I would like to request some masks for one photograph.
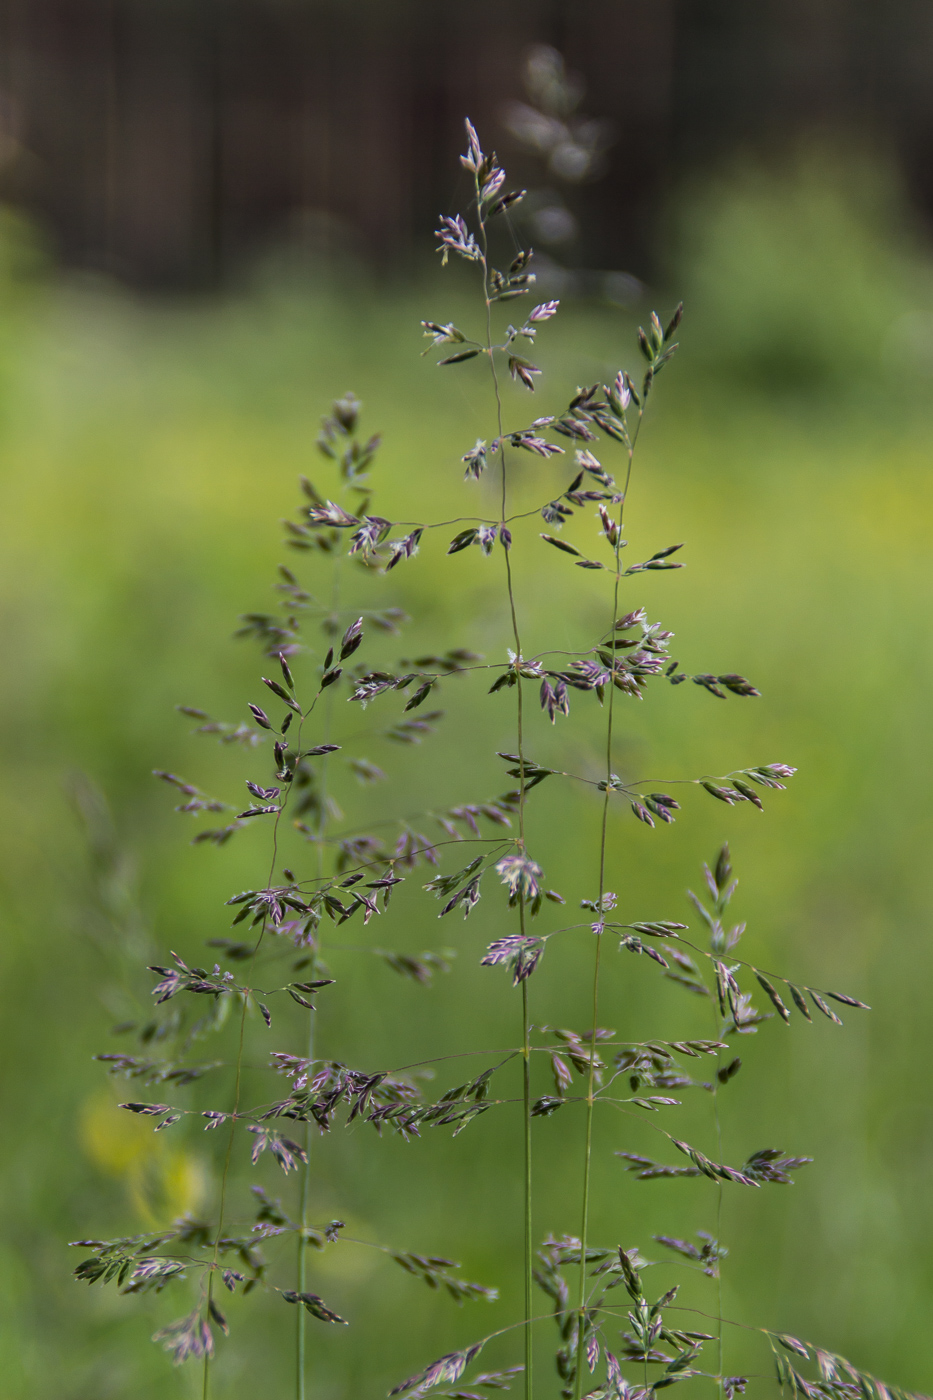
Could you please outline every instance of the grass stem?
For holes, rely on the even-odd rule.
[[[589,1226],[594,1095],[596,1070],[596,1042],[598,1023],[600,967],[603,938],[603,901],[605,893],[608,820],[613,774],[613,731],[615,684],[609,683],[605,757],[606,766],[604,798],[600,826],[598,910],[592,989],[592,1020],[587,1087],[580,1240],[581,1244],[577,1336],[574,1381],[574,1400],[580,1400],[582,1393],[586,1315],[586,1260]],[[615,575],[613,591],[613,610],[610,636],[614,637],[619,614],[621,533],[632,470],[635,448],[644,413],[644,400],[639,410],[636,429],[628,445],[628,458],[625,485],[619,509],[617,541],[615,547]]]
[[[524,1306],[524,1400],[533,1400],[532,1296],[533,1268],[533,1194],[531,1118],[530,1035],[527,980],[522,980],[523,1126],[523,1215],[524,1229],[523,1252]],[[522,650],[516,609],[509,537],[505,536],[507,512],[507,462],[504,441],[501,393],[493,346],[487,236],[478,180],[476,190],[482,252],[481,262],[486,318],[486,352],[490,367],[496,405],[498,448],[501,471],[501,500],[500,539],[505,557],[507,590],[517,666],[521,666]],[[519,673],[516,687],[517,699],[517,748],[519,763],[519,799],[518,810],[519,846],[523,855],[526,848],[525,829],[526,779],[525,775],[523,695],[522,678]],[[525,896],[520,895],[518,904],[521,936],[525,935]]]

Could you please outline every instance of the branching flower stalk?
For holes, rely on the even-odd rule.
[[[309,1117],[304,1126],[303,1144],[305,1159],[301,1167],[301,1185],[297,1247],[296,1291],[300,1296],[307,1291],[307,1267],[309,1214],[313,1140],[312,1121]],[[330,686],[325,699],[323,738],[324,753],[320,763],[320,795],[317,817],[317,876],[322,880],[324,872],[324,846],[328,817],[328,782],[330,758],[329,750],[333,713],[334,690]],[[307,1309],[299,1306],[296,1310],[296,1400],[306,1400],[306,1375]],[[335,635],[339,630],[340,575],[342,556],[338,554],[334,560],[330,616],[326,624],[326,635]],[[316,1009],[312,1006],[307,1009],[306,1058],[310,1064],[316,1058]],[[312,981],[321,978],[321,940],[319,936],[311,952],[309,967]]]
[[[495,399],[498,451],[501,475],[501,516],[499,524],[499,539],[504,553],[509,610],[516,658],[522,657],[511,562],[511,535],[507,522],[507,457],[503,423],[502,400],[492,334],[493,289],[490,284],[489,248],[485,212],[497,198],[499,186],[495,164],[486,161],[473,128],[468,126],[469,150],[461,161],[473,173],[476,214],[480,235],[480,265],[482,272],[485,309],[485,352],[488,358]],[[523,1108],[523,1155],[524,1305],[524,1388],[526,1400],[533,1400],[533,1363],[532,1306],[534,1253],[533,1230],[533,1189],[531,1111],[531,1057],[528,980],[521,979],[521,1017]],[[519,787],[517,809],[519,853],[525,854],[525,808],[527,795],[524,749],[523,687],[516,686],[516,734]],[[524,890],[519,889],[518,900],[520,936],[526,938]]]
[[[459,1303],[494,1299],[496,1289],[463,1279],[454,1260],[380,1240],[348,1240],[342,1220],[316,1221],[313,1206],[327,1158],[313,1141],[358,1120],[412,1144],[432,1128],[460,1133],[487,1112],[522,1114],[522,1163],[513,1170],[523,1196],[522,1317],[423,1367],[390,1391],[401,1400],[476,1400],[521,1381],[533,1400],[532,1341],[543,1323],[532,1307],[532,1282],[546,1295],[558,1333],[555,1364],[563,1400],[654,1400],[656,1392],[694,1377],[727,1400],[744,1393],[749,1377],[724,1374],[721,1227],[726,1192],[787,1183],[810,1159],[765,1147],[735,1165],[724,1160],[721,1093],[742,1066],[732,1045],[772,1020],[841,1020],[834,1007],[865,1008],[859,998],[789,978],[735,952],[746,926],[725,922],[736,887],[727,844],[704,872],[708,898],[687,892],[703,939],[679,918],[641,918],[618,907],[608,835],[622,803],[649,829],[670,826],[682,805],[666,788],[763,809],[762,793],[782,791],[795,770],[783,762],[747,763],[725,774],[684,774],[669,780],[635,780],[614,771],[618,708],[665,683],[697,696],[755,698],[758,689],[741,674],[687,673],[669,656],[672,635],[623,592],[641,573],[679,570],[679,543],[625,567],[623,530],[638,440],[655,379],[675,353],[680,306],[665,327],[655,314],[637,337],[646,368],[638,386],[624,367],[608,383],[575,388],[566,407],[510,427],[504,368],[521,389],[534,391],[542,370],[519,352],[558,313],[558,301],[537,303],[520,324],[498,329],[499,312],[531,294],[531,251],[519,249],[504,272],[495,266],[495,220],[522,198],[468,122],[464,165],[474,177],[473,226],[461,215],[443,217],[438,232],[440,251],[475,265],[483,280],[483,329],[475,339],[450,322],[421,323],[442,367],[486,359],[494,400],[493,434],[461,454],[469,493],[493,461],[499,466],[498,514],[491,518],[453,505],[450,519],[401,521],[374,513],[371,477],[380,439],[359,437],[360,403],[347,393],[325,418],[318,444],[334,482],[323,491],[303,478],[301,509],[287,524],[287,542],[306,565],[330,565],[327,603],[291,567],[279,566],[279,609],[245,615],[239,634],[258,643],[275,712],[250,703],[250,722],[225,722],[191,706],[180,707],[199,733],[243,753],[251,805],[214,798],[175,773],[157,770],[188,817],[223,815],[193,838],[209,851],[256,825],[272,829],[258,884],[227,899],[234,934],[207,940],[228,968],[192,965],[176,953],[155,966],[154,1013],[119,1029],[137,1039],[133,1051],[99,1055],[111,1073],[152,1091],[121,1106],[153,1121],[154,1131],[224,1128],[218,1197],[207,1220],[186,1217],[144,1234],[75,1242],[87,1252],[74,1274],[134,1296],[194,1285],[189,1311],[154,1334],[175,1362],[201,1360],[203,1400],[209,1395],[216,1330],[227,1333],[220,1292],[263,1292],[296,1308],[295,1395],[308,1396],[307,1326],[339,1329],[346,1321],[314,1288],[313,1250],[375,1248],[413,1279]],[[516,922],[488,942],[480,963],[507,970],[522,999],[519,1044],[438,1053],[416,1064],[372,1068],[326,1059],[315,1025],[317,1000],[343,995],[321,958],[323,921],[333,923],[327,954],[373,957],[389,972],[423,985],[451,971],[452,950],[391,948],[362,930],[349,945],[339,930],[387,923],[392,890],[420,869],[443,918],[476,911],[484,882],[500,881]],[[331,794],[353,803],[340,774],[367,787],[386,776],[358,744],[416,745],[429,739],[445,715],[426,704],[454,683],[515,692],[516,753],[498,753],[513,788],[425,810],[375,818],[369,807],[345,819]],[[509,659],[491,662],[462,646],[395,664],[359,660],[360,648],[397,634],[407,618],[371,592],[437,538],[450,554],[504,551]],[[618,1166],[639,1180],[682,1178],[712,1182],[717,1233],[654,1236],[660,1259],[620,1242],[626,1219],[608,1244],[591,1240],[598,1113],[619,1132]],[[605,575],[612,589],[607,631],[575,648],[524,655],[514,554],[546,547],[558,563]],[[565,903],[529,850],[526,807],[545,780],[592,793],[598,857],[581,916],[538,917]],[[640,961],[623,965],[710,1000],[712,1037],[635,1042],[600,1024],[601,985],[610,973],[608,938]],[[532,1127],[577,1102],[583,1111],[580,1235],[533,1235]],[[779,1387],[796,1400],[907,1400],[844,1358],[787,1334],[735,1322],[768,1343]],[[532,1026],[528,988],[553,938],[585,945],[592,1023],[583,1029]],[[537,687],[544,724],[569,717],[571,698],[605,710],[596,778],[535,762],[529,751],[535,718],[523,695],[529,681]],[[712,1110],[707,1151],[664,1127],[685,1093],[706,1094]],[[652,1269],[699,1274],[717,1288],[713,1313],[678,1305],[678,1286],[648,1290]],[[255,1182],[245,1204],[233,1201],[248,1149],[254,1172],[273,1164],[298,1182],[291,1207]],[[510,513],[510,465],[519,451],[539,460],[542,504]],[[477,1374],[473,1364],[493,1338],[506,1345],[522,1335],[522,1361]],[[633,1151],[629,1129],[650,1126],[671,1162]],[[602,438],[622,456],[622,488],[595,453]],[[225,1102],[206,1096],[211,1074],[225,1066],[233,1082]],[[206,1039],[231,1040],[227,1059],[195,1059]],[[576,514],[595,507],[597,538],[584,539]],[[431,1094],[420,1076],[428,1068],[455,1081]],[[716,1066],[712,1086],[692,1074],[703,1063]],[[555,1091],[542,1093],[535,1079],[549,1070]],[[520,1064],[521,1096],[504,1088]],[[695,1329],[695,1318],[716,1322],[715,1334]],[[270,1033],[292,1048],[264,1049]],[[306,634],[315,623],[324,633],[323,647]]]
[[[227,1184],[240,1106],[245,1030],[252,987],[247,985],[243,993],[237,1045],[233,1102],[221,1184],[217,1231],[210,1268],[206,1276],[207,1293],[206,1300],[207,1315],[225,1329],[225,1323],[214,1300],[214,1284],[218,1266],[218,1258],[223,1236],[227,1199]],[[302,1190],[301,1226],[298,1234],[299,1292],[303,1291],[305,1218],[309,1172],[309,1149],[306,1145]],[[286,791],[283,801],[274,815],[271,863],[266,886],[272,888],[278,855],[279,824],[288,803],[289,792]],[[263,912],[255,945],[247,967],[247,984],[251,983],[256,960],[266,933],[268,914],[268,906]],[[298,1340],[298,1365],[297,1388],[301,1395],[304,1389],[304,1331],[299,1325]],[[214,1349],[204,1347],[202,1397],[207,1400],[209,1392],[210,1365]],[[310,706],[304,714],[298,707],[297,745],[300,753],[302,732],[305,721],[312,713],[322,692],[319,688]],[[283,660],[283,678],[289,680],[288,663]],[[313,1043],[313,1021],[309,1036]],[[313,1016],[313,1008],[309,1008],[309,1017]],[[309,1060],[313,1055],[313,1048],[309,1053]]]
[[[599,1024],[599,981],[604,928],[600,922],[595,929],[592,1002],[592,1024],[587,1082],[586,1117],[582,1196],[582,1209],[577,1340],[577,1355],[583,1354],[586,1316],[587,1275],[586,1264],[589,1233],[589,1219],[597,1028]],[[660,346],[653,356],[644,380],[641,401],[637,406],[636,423],[630,437],[625,427],[624,443],[627,454],[626,474],[613,539],[611,531],[608,537],[614,553],[614,572],[610,637],[615,637],[619,616],[619,599],[622,574],[621,555],[625,506],[631,482],[635,451],[660,350]],[[607,704],[605,781],[600,823],[597,907],[602,911],[606,889],[606,863],[609,809],[614,777],[613,732],[615,685],[610,685]],[[624,413],[632,400],[632,387],[624,378],[615,388]],[[683,307],[679,305],[661,344],[669,343],[680,321]],[[576,1371],[575,1397],[579,1400],[582,1392],[583,1368],[578,1363]]]

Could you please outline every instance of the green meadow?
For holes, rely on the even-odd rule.
[[[637,319],[686,299],[680,352],[659,380],[639,447],[628,510],[628,559],[685,540],[682,571],[631,577],[624,600],[676,632],[672,653],[686,670],[746,674],[762,698],[718,700],[695,685],[650,687],[645,701],[618,700],[618,758],[625,776],[662,783],[780,760],[800,769],[786,790],[731,809],[690,786],[675,826],[648,831],[622,803],[611,815],[609,884],[631,918],[691,919],[685,892],[727,839],[740,884],[732,909],[748,925],[741,951],[762,966],[872,1003],[837,1025],[769,1022],[737,1047],[744,1069],[722,1094],[725,1161],[770,1145],[815,1158],[793,1185],[724,1193],[724,1314],[803,1336],[908,1389],[929,1386],[933,1287],[930,942],[933,445],[933,267],[920,241],[897,234],[897,199],[865,171],[834,179],[816,157],[787,173],[739,172],[691,193],[670,225],[667,282],[634,311],[569,300],[539,334],[534,414],[562,409],[575,386],[637,368]],[[108,1400],[200,1394],[195,1368],[175,1372],[149,1335],[191,1306],[185,1284],[145,1300],[75,1283],[70,1240],[151,1230],[186,1211],[211,1213],[218,1185],[218,1142],[184,1123],[158,1135],[114,1106],[137,1093],[91,1057],[126,1047],[111,1027],[144,1013],[151,960],[205,958],[204,941],[229,934],[228,896],[265,878],[269,834],[250,828],[222,847],[189,844],[198,824],[150,774],[166,768],[235,803],[259,768],[249,752],[194,735],[177,703],[238,722],[262,696],[260,652],[234,635],[241,614],[275,608],[276,565],[285,561],[321,596],[330,597],[331,564],[284,548],[281,521],[299,506],[298,476],[334,489],[315,442],[321,414],[348,388],[364,401],[364,430],[382,433],[372,509],[392,519],[430,521],[498,510],[493,483],[463,483],[461,453],[493,431],[486,381],[475,364],[439,369],[422,352],[421,317],[467,325],[477,309],[459,269],[402,287],[347,264],[325,280],[290,256],[270,259],[221,300],[150,302],[106,283],[55,273],[12,217],[0,232],[0,638],[0,882],[3,1102],[0,1371],[7,1400]],[[521,1305],[520,1118],[502,1107],[454,1139],[435,1129],[409,1145],[357,1122],[316,1144],[312,1218],[346,1220],[348,1236],[463,1261],[464,1276],[501,1288],[501,1301],[454,1307],[377,1252],[348,1244],[311,1260],[311,1284],[352,1326],[309,1324],[315,1394],[325,1400],[377,1396],[440,1354],[512,1321]],[[324,955],[338,984],[319,1012],[322,1053],[371,1069],[518,1043],[518,1002],[503,971],[478,966],[487,942],[507,925],[492,885],[471,920],[437,918],[418,867],[383,918],[324,930]],[[399,696],[332,708],[333,738],[385,770],[385,781],[365,787],[336,759],[331,790],[348,832],[496,795],[511,784],[495,751],[514,748],[514,704],[480,673],[443,682],[430,702],[446,716],[418,748],[395,746],[382,732],[401,716]],[[500,663],[510,642],[501,552],[445,554],[457,526],[426,532],[419,555],[384,577],[348,567],[341,583],[341,615],[396,604],[412,619],[399,636],[367,637],[368,666],[462,646]],[[714,1227],[715,1191],[708,1181],[635,1181],[612,1153],[663,1148],[648,1121],[597,1120],[592,1238],[652,1253],[651,1235]],[[533,518],[516,527],[513,561],[525,653],[564,648],[605,629],[606,582],[542,543]],[[216,1397],[289,1394],[295,1315],[273,1295],[232,1299],[213,1381]],[[529,846],[572,910],[595,892],[593,788],[550,778],[529,799]],[[627,1036],[711,1036],[713,1013],[642,959],[609,953],[603,1018]],[[577,1231],[582,1119],[571,1106],[535,1124],[538,1233]],[[527,744],[534,760],[599,776],[601,724],[595,697],[573,693],[571,715],[552,729],[534,705]],[[586,944],[554,942],[531,984],[535,1023],[587,1027]],[[513,509],[530,510],[566,487],[568,458],[517,462]],[[366,943],[405,952],[451,948],[453,969],[422,988],[367,953]],[[236,1164],[234,1202],[257,1180],[289,1202],[298,1188],[266,1160]],[[728,1330],[728,1370],[766,1375],[770,1354],[739,1327]],[[678,1134],[712,1150],[702,1094],[676,1109]],[[298,1008],[249,1050],[295,1048]],[[227,1099],[225,1071],[184,1093],[196,1107]],[[712,1288],[700,1277],[684,1284],[689,1306],[714,1311]],[[529,396],[508,384],[506,421],[524,425]],[[593,549],[590,513],[579,510],[564,534]],[[487,1363],[515,1364],[519,1345],[502,1338]],[[549,1377],[550,1323],[540,1325],[540,1374]],[[288,853],[309,866],[316,857],[296,831]]]

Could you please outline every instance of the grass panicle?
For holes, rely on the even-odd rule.
[[[521,1385],[527,1400],[553,1389],[533,1368],[534,1344],[556,1327],[555,1367],[562,1400],[649,1400],[656,1391],[693,1379],[733,1400],[750,1378],[728,1373],[728,1328],[756,1331],[772,1354],[776,1384],[797,1400],[902,1400],[902,1393],[811,1342],[723,1317],[721,1232],[731,1192],[789,1183],[810,1158],[770,1146],[727,1162],[722,1127],[742,1037],[817,1017],[841,1026],[840,1010],[867,1010],[858,998],[765,968],[729,911],[737,887],[727,843],[704,870],[700,895],[690,891],[690,925],[663,908],[647,922],[627,908],[616,850],[632,817],[657,835],[699,801],[762,808],[796,772],[768,755],[739,754],[731,771],[647,784],[620,774],[619,731],[638,701],[670,685],[687,704],[744,703],[760,693],[741,673],[686,672],[671,655],[672,634],[639,604],[637,575],[682,569],[680,541],[629,564],[624,533],[657,378],[675,357],[682,307],[638,330],[639,374],[621,367],[610,382],[563,388],[556,410],[516,412],[514,391],[538,392],[543,372],[531,357],[560,303],[535,300],[532,251],[517,247],[500,260],[509,211],[523,198],[468,121],[463,164],[473,188],[468,212],[442,217],[437,235],[442,260],[463,259],[477,276],[476,326],[426,319],[422,327],[445,375],[479,360],[489,380],[488,436],[456,446],[466,480],[451,482],[449,519],[400,520],[376,512],[378,437],[362,430],[362,405],[350,392],[333,404],[318,437],[323,476],[301,482],[301,505],[285,527],[291,562],[279,566],[276,608],[244,616],[239,630],[263,656],[247,714],[230,723],[189,705],[180,708],[197,733],[238,755],[246,787],[217,799],[174,772],[155,773],[200,825],[194,843],[208,848],[243,842],[243,870],[260,870],[250,888],[229,892],[230,932],[209,938],[203,967],[170,952],[150,966],[154,1011],[129,1031],[136,1051],[98,1056],[112,1074],[138,1082],[137,1096],[121,1105],[160,1132],[208,1133],[220,1145],[213,1213],[141,1235],[83,1242],[76,1278],[143,1295],[170,1289],[185,1295],[181,1317],[154,1334],[174,1362],[201,1361],[203,1400],[210,1396],[214,1355],[228,1329],[222,1297],[263,1291],[295,1310],[295,1400],[311,1395],[316,1332],[363,1321],[334,1307],[314,1265],[321,1251],[379,1249],[414,1280],[462,1305],[495,1299],[496,1288],[461,1275],[458,1261],[393,1240],[352,1238],[342,1220],[322,1218],[322,1138],[360,1121],[374,1130],[369,1142],[392,1133],[411,1143],[436,1129],[456,1135],[487,1113],[521,1114],[520,1160],[501,1164],[522,1192],[523,1257],[501,1259],[502,1271],[521,1275],[522,1316],[415,1371],[391,1395],[474,1398]],[[387,946],[400,884],[483,927],[481,964],[514,986],[514,1044],[493,1054],[479,1049],[463,1082],[462,1057],[440,1043],[430,1064],[390,1067],[337,1060],[329,1050],[328,1018],[345,991],[325,962],[326,942],[352,924],[357,954],[422,987],[456,972],[446,946],[415,953]],[[497,756],[511,785],[495,795],[461,792],[442,807],[349,827],[336,798],[343,783],[379,784],[387,775],[368,755],[376,737],[398,745],[417,769],[421,742],[444,734],[443,694],[451,686],[469,687],[477,708],[510,705],[513,740]],[[505,660],[488,660],[457,638],[414,660],[384,660],[406,618],[392,593],[399,569],[416,570],[419,549],[471,554],[477,571],[498,554],[502,608],[511,643]],[[618,1216],[613,1239],[593,1240],[594,1161],[611,1155],[637,1180],[694,1179],[684,1191],[711,1191],[716,1230],[639,1239],[640,1219]],[[573,915],[536,856],[535,792],[543,784],[584,783],[592,796],[587,898]],[[659,977],[709,1005],[709,1037],[635,1042],[600,1021],[604,982]],[[543,625],[529,581],[545,560],[552,570],[588,570],[603,630],[582,635],[575,648],[525,653],[522,638]],[[556,1116],[579,1147],[578,1235],[554,1234],[535,1207],[533,1145],[541,1121]],[[560,1029],[536,1023],[535,998],[552,938],[569,942],[590,992],[589,1024]],[[602,713],[602,740],[588,775],[539,764],[532,756],[542,735],[586,707]],[[699,1274],[711,1287],[708,1313],[678,1304],[678,1288],[650,1282],[662,1260]],[[707,1090],[710,1123],[699,1145],[668,1129],[684,1092]],[[658,1157],[634,1151],[626,1130],[638,1119],[656,1129]],[[479,1354],[492,1341],[515,1350],[504,1370],[477,1370]],[[283,1202],[266,1183],[237,1194],[245,1160],[269,1181],[281,1175]],[[522,509],[531,478],[544,483],[534,509]],[[257,826],[267,837],[262,865],[255,861]],[[495,514],[476,515],[477,501],[495,500]]]

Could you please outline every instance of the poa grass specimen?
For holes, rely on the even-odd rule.
[[[515,316],[534,286],[530,251],[518,249],[503,272],[492,264],[488,226],[522,198],[468,122],[464,165],[475,187],[469,216],[444,217],[438,232],[440,251],[473,265],[479,292],[474,334],[441,320],[422,323],[446,373],[475,359],[489,367],[491,430],[463,452],[467,494],[484,475],[497,481],[497,514],[402,522],[374,512],[371,476],[379,441],[360,432],[360,403],[348,393],[325,419],[319,443],[331,480],[324,492],[305,479],[303,503],[287,534],[301,564],[279,569],[280,609],[243,617],[241,634],[258,642],[266,661],[249,719],[229,724],[191,706],[180,707],[199,732],[247,755],[247,799],[219,800],[173,772],[156,774],[180,795],[179,811],[209,820],[194,842],[223,847],[256,823],[268,830],[266,867],[253,887],[230,894],[232,933],[211,937],[204,967],[171,953],[153,967],[155,1010],[125,1032],[137,1038],[132,1052],[100,1055],[110,1071],[142,1086],[125,1110],[152,1119],[155,1132],[201,1128],[219,1142],[217,1199],[209,1219],[184,1218],[165,1230],[105,1241],[84,1239],[78,1279],[117,1285],[125,1295],[188,1289],[188,1310],[154,1335],[176,1362],[200,1361],[206,1398],[218,1333],[227,1333],[224,1295],[263,1290],[295,1310],[295,1397],[306,1396],[310,1328],[347,1325],[315,1282],[315,1251],[364,1247],[384,1250],[405,1271],[460,1303],[495,1297],[493,1288],[461,1278],[455,1260],[413,1252],[397,1241],[348,1239],[343,1222],[313,1218],[316,1138],[359,1120],[412,1142],[433,1127],[458,1133],[490,1111],[521,1113],[524,1255],[502,1266],[522,1270],[525,1309],[514,1323],[427,1364],[392,1389],[394,1397],[469,1400],[520,1384],[528,1400],[554,1384],[532,1370],[536,1330],[556,1328],[556,1377],[563,1400],[641,1400],[676,1383],[706,1384],[729,1398],[744,1393],[750,1377],[727,1374],[718,1231],[629,1242],[638,1222],[619,1221],[626,1241],[591,1237],[595,1115],[650,1119],[659,1136],[659,1160],[619,1146],[619,1165],[639,1178],[706,1178],[716,1196],[785,1183],[809,1160],[769,1146],[727,1163],[720,1148],[720,1095],[741,1067],[734,1046],[761,1026],[817,1016],[842,1024],[836,1007],[868,1009],[847,993],[804,985],[738,954],[744,926],[728,919],[736,883],[725,845],[705,872],[694,928],[671,917],[636,918],[617,891],[608,842],[610,818],[621,806],[662,837],[687,798],[763,807],[762,795],[782,790],[795,770],[782,762],[756,762],[723,774],[684,775],[676,796],[617,774],[616,743],[625,711],[663,684],[732,704],[758,696],[742,674],[687,673],[670,654],[672,634],[637,605],[637,575],[680,569],[678,543],[629,564],[623,534],[638,442],[657,376],[675,355],[680,306],[665,326],[655,314],[638,336],[644,374],[574,389],[562,410],[506,425],[501,391],[505,374],[533,393],[541,371],[528,355],[559,304],[545,301]],[[335,930],[355,922],[369,951],[395,973],[423,984],[451,969],[448,952],[397,953],[362,932],[391,924],[393,889],[419,881],[441,914],[496,922],[481,962],[515,986],[515,1044],[466,1080],[430,1094],[410,1066],[389,1070],[338,1062],[316,1035],[316,1005],[340,992],[324,960]],[[428,704],[456,674],[514,715],[514,747],[498,754],[511,785],[492,801],[469,794],[448,808],[400,818],[392,837],[345,828],[333,798],[334,763],[345,762],[364,785],[382,776],[370,759],[333,743],[336,706],[350,704],[411,752],[444,718]],[[479,568],[499,567],[513,644],[502,662],[457,647],[382,670],[364,660],[373,635],[393,635],[405,619],[390,600],[347,618],[340,592],[349,565],[362,567],[373,587],[436,539],[449,555],[472,550]],[[521,567],[530,550],[552,550],[555,569],[585,568],[603,597],[604,627],[571,652],[524,653]],[[588,782],[595,819],[588,896],[573,916],[535,858],[534,792],[543,782]],[[634,1042],[599,1021],[604,980],[661,975],[710,1005],[709,1037]],[[845,1359],[795,1337],[758,1327],[781,1388],[811,1400],[883,1400],[900,1395]],[[534,1220],[534,1124],[557,1115],[580,1143],[579,1234],[555,1234]],[[534,1022],[534,980],[553,938],[571,941],[592,982],[592,1019],[583,1027],[557,1029]],[[571,720],[571,702],[603,715],[602,774],[596,780],[540,764],[533,757],[536,732]],[[710,1279],[711,1299],[698,1331],[696,1311],[678,1304],[678,1288],[650,1285],[656,1245],[668,1261]],[[711,1103],[708,1151],[668,1130],[683,1093],[700,1089]],[[560,485],[533,511],[513,511],[511,485],[522,452]],[[234,1199],[232,1165],[248,1153],[255,1167],[294,1178],[286,1204],[258,1183],[247,1200]],[[514,1364],[491,1373],[474,1366],[492,1335],[514,1342]],[[519,1062],[521,1099],[507,1099],[501,1071]],[[209,1093],[212,1075],[227,1068],[230,1093]],[[203,1044],[226,1043],[226,1060],[200,1058]],[[449,1072],[444,1045],[437,1046],[438,1073]]]

